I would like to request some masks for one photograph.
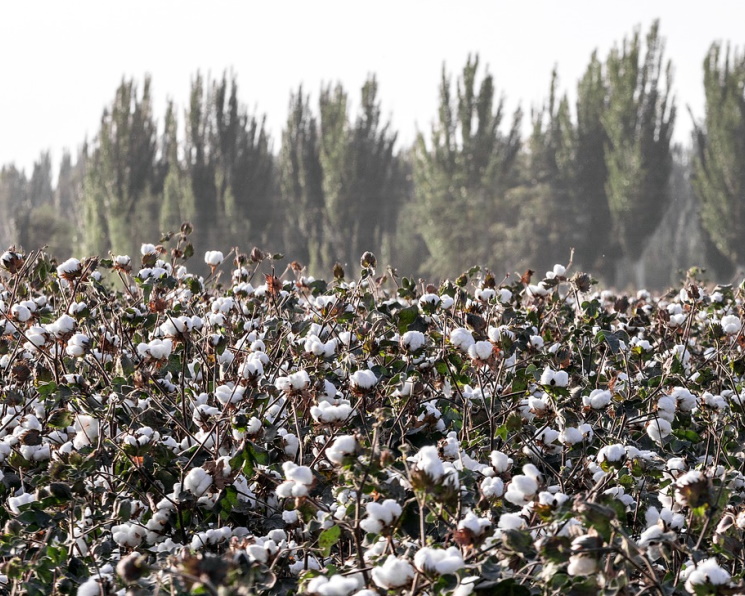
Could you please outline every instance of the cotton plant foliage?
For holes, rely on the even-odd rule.
[[[208,277],[189,273],[189,227],[158,244],[143,244],[140,255],[69,259],[58,265],[41,252],[7,251],[0,259],[0,523],[0,591],[35,594],[291,594],[371,596],[385,594],[721,594],[742,592],[745,533],[745,386],[742,288],[705,285],[690,275],[677,290],[661,296],[600,292],[590,277],[559,264],[541,278],[511,274],[501,281],[478,267],[437,287],[376,270],[376,258],[366,252],[359,278],[314,279],[297,262],[280,271],[279,255],[207,252]]]

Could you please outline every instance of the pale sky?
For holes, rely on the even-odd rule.
[[[301,82],[316,101],[321,83],[342,81],[356,107],[359,90],[369,72],[377,74],[383,112],[391,117],[401,145],[410,143],[418,130],[428,130],[437,110],[439,76],[444,62],[451,74],[460,71],[469,53],[477,52],[494,77],[498,93],[504,93],[510,114],[520,102],[526,114],[546,98],[552,69],[558,64],[561,88],[572,94],[594,48],[603,57],[639,24],[645,33],[653,19],[661,18],[661,33],[666,39],[666,55],[674,62],[678,118],[675,139],[688,140],[691,125],[687,104],[699,119],[703,114],[702,62],[712,41],[728,41],[739,48],[745,47],[745,3],[741,0],[620,0],[540,0],[504,1],[378,0],[369,3],[335,0],[253,2],[232,0],[129,0],[123,3],[104,0],[23,0],[3,3],[0,19],[0,60],[3,82],[0,92],[0,164],[14,162],[28,171],[41,150],[50,149],[57,163],[64,147],[77,148],[86,136],[94,137],[103,108],[110,103],[123,76],[141,78],[151,73],[157,118],[162,121],[166,98],[173,98],[182,110],[186,106],[190,81],[197,69],[218,76],[228,68],[237,74],[240,98],[254,112],[265,115],[277,152],[290,94]]]

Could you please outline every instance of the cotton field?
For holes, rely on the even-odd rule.
[[[352,279],[339,267],[329,282],[307,276],[298,262],[277,271],[272,257],[210,251],[203,258],[211,270],[207,279],[189,273],[183,233],[172,250],[146,243],[140,254],[52,262],[42,253],[3,253],[0,295],[0,493],[4,531],[0,540],[0,589],[17,594],[308,594],[320,596],[531,594],[729,594],[742,592],[745,535],[743,289],[688,279],[667,295],[619,295],[599,290],[590,276],[560,264],[541,276],[498,276],[478,268],[437,286],[396,276],[366,252],[359,277]]]

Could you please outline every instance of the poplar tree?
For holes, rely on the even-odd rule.
[[[491,223],[498,221],[505,191],[514,183],[513,170],[520,146],[519,130],[521,115],[519,109],[515,112],[509,131],[504,135],[500,129],[504,119],[504,98],[495,101],[495,89],[492,76],[487,73],[477,85],[478,57],[469,57],[456,86],[456,94],[453,98],[451,81],[443,68],[440,90],[440,105],[437,119],[433,124],[428,141],[422,133],[417,138],[414,154],[414,171],[415,190],[423,237],[430,255],[423,272],[439,275],[459,273],[469,266],[494,262],[497,249]]]
[[[695,129],[696,150],[693,181],[695,192],[701,204],[702,223],[716,249],[738,268],[745,266],[745,244],[743,240],[745,223],[745,54],[731,53],[729,46],[724,52],[721,44],[716,43],[711,46],[704,62],[705,121]]]
[[[113,104],[104,110],[99,131],[95,138],[84,187],[84,248],[90,254],[104,254],[108,251],[136,254],[139,241],[157,234],[159,204],[151,189],[156,151],[156,125],[153,118],[150,91],[150,79],[146,76],[140,96],[133,80],[122,82],[117,90]]]
[[[670,95],[672,83],[672,67],[670,62],[663,62],[664,43],[659,34],[659,23],[655,22],[647,35],[644,56],[639,30],[635,32],[630,40],[624,40],[622,46],[611,51],[606,64],[606,81],[608,92],[607,108],[604,112],[603,123],[607,139],[605,157],[608,173],[606,188],[614,231],[627,262],[636,265],[636,284],[640,287],[644,285],[643,263],[640,258],[649,237],[656,229],[668,205],[669,193],[669,179],[672,166],[671,139],[675,117],[674,99]]]
[[[323,243],[324,227],[324,216],[323,173],[320,161],[317,122],[310,108],[309,98],[300,86],[297,93],[291,94],[288,119],[282,134],[282,142],[279,166],[281,195],[283,202],[283,226],[285,242],[288,253],[293,255],[312,272],[322,272],[324,257]]]

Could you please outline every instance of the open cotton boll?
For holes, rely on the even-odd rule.
[[[352,385],[360,389],[370,389],[376,384],[378,380],[374,372],[370,370],[357,370],[350,378]]]
[[[220,251],[207,251],[204,256],[204,260],[206,264],[214,267],[219,265],[224,259],[224,254]]]
[[[215,390],[215,396],[218,400],[218,401],[224,405],[236,403],[240,402],[243,398],[245,390],[245,387],[241,386],[234,386],[230,385],[224,385],[218,386]]]
[[[342,435],[337,437],[331,445],[327,447],[325,452],[326,456],[332,463],[339,464],[343,463],[345,458],[355,453],[357,446],[357,442],[354,436],[348,435]]]
[[[612,396],[610,391],[600,389],[596,389],[591,392],[589,396],[583,396],[582,399],[584,407],[590,407],[593,409],[603,409],[611,402]]]
[[[742,327],[742,323],[740,319],[735,315],[726,315],[721,318],[720,323],[725,334],[729,335],[733,335],[738,334]]]
[[[89,415],[81,415],[76,415],[74,426],[77,432],[73,441],[73,445],[76,449],[80,449],[94,443],[98,439],[99,433],[99,420]]]
[[[79,260],[75,258],[69,258],[57,267],[56,271],[58,276],[64,278],[71,277],[80,273],[81,271],[81,264]]]
[[[84,355],[90,344],[90,339],[85,335],[80,333],[76,333],[69,339],[65,350],[68,355],[72,357],[79,357]]]
[[[324,424],[328,424],[340,422],[347,420],[352,412],[352,407],[345,399],[341,404],[334,405],[327,401],[322,401],[316,406],[311,407],[310,412],[313,419],[317,422]]]
[[[197,497],[202,496],[211,487],[213,480],[212,475],[202,468],[193,468],[184,479],[183,485],[183,489],[187,490]]]
[[[671,423],[667,420],[663,418],[656,418],[647,422],[646,427],[647,435],[654,441],[659,444],[662,444],[663,439],[672,433]]]
[[[150,357],[155,360],[165,360],[170,356],[173,345],[171,339],[160,340],[162,339],[154,339],[148,343],[140,343],[137,347],[138,354],[142,357]]]
[[[34,493],[23,493],[20,495],[8,498],[7,503],[9,509],[16,515],[20,515],[20,507],[36,501],[38,500]]]
[[[113,540],[119,545],[134,548],[140,545],[145,538],[148,532],[146,528],[136,523],[124,523],[124,524],[112,526],[111,531]]]
[[[704,586],[717,586],[729,583],[731,578],[730,574],[717,563],[716,559],[712,557],[699,563],[688,573],[684,588],[690,593],[695,594],[700,593],[699,587]]]
[[[457,348],[463,351],[468,351],[468,348],[475,343],[473,336],[468,329],[460,327],[452,330],[449,337],[452,344]]]
[[[401,345],[408,351],[415,352],[425,345],[426,339],[422,332],[413,330],[415,331],[406,331],[401,338]]]
[[[426,547],[421,548],[414,556],[414,563],[417,569],[424,573],[441,575],[453,573],[464,567],[465,564],[459,549],[453,546],[445,549]]]
[[[487,341],[478,341],[468,347],[467,353],[471,359],[485,361],[493,354],[493,345]]]
[[[362,581],[358,574],[347,576],[337,574],[330,577],[322,576],[315,577],[309,581],[306,587],[307,594],[316,594],[319,596],[347,596],[362,586]]]
[[[690,412],[698,406],[698,398],[694,395],[685,387],[675,387],[669,396],[674,399],[679,409],[684,412]]]
[[[415,571],[411,564],[404,560],[399,559],[394,555],[388,555],[383,565],[375,567],[371,572],[374,583],[379,587],[387,590],[401,588],[409,584],[414,579]]]
[[[618,462],[624,460],[626,457],[626,447],[622,444],[618,443],[616,444],[606,445],[599,450],[597,454],[597,461],[600,462],[604,461],[613,462]]]
[[[496,477],[487,477],[483,479],[480,486],[482,494],[488,499],[491,498],[500,498],[504,493],[504,482],[501,478],[494,476]]]
[[[513,460],[504,453],[496,450],[491,452],[490,456],[490,461],[492,466],[498,474],[505,472],[512,466]]]
[[[366,504],[366,508],[367,516],[360,521],[360,527],[368,533],[380,533],[384,528],[389,527],[401,516],[403,510],[399,503],[392,499],[387,499],[380,503],[376,502],[370,502]]]
[[[542,385],[561,387],[567,387],[569,378],[567,371],[555,371],[550,368],[545,368],[542,374],[540,381]]]

